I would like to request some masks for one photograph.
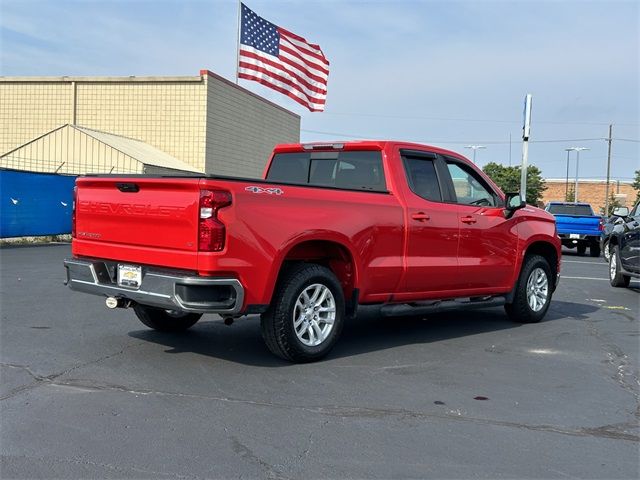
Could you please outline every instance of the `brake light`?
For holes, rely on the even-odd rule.
[[[604,222],[602,218],[599,221],[599,228],[598,226],[599,231],[604,231]]]
[[[71,229],[72,238],[76,238],[76,221],[77,199],[77,186],[74,185],[73,193],[72,212],[72,231]]]
[[[226,230],[224,225],[217,217],[217,212],[221,208],[231,205],[232,199],[230,192],[215,190],[201,190],[200,194],[199,215],[199,250],[216,252],[224,249],[225,244]]]

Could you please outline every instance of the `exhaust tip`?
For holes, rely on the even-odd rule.
[[[106,306],[110,309],[114,309],[118,307],[120,303],[119,299],[115,297],[107,297],[105,301]]]

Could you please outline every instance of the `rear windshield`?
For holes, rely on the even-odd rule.
[[[273,159],[267,175],[267,180],[276,182],[331,187],[353,190],[361,190],[381,192],[386,192],[386,186],[382,164],[381,151],[349,151],[347,152],[305,152],[276,154]]]
[[[593,215],[592,209],[589,205],[571,204],[551,204],[548,208],[548,212],[552,214],[568,215],[585,216],[589,216]]]

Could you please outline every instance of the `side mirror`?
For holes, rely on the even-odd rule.
[[[516,210],[520,209],[526,206],[526,202],[521,198],[520,193],[507,193],[505,200],[505,217],[510,218],[514,214]]]
[[[628,207],[619,207],[614,209],[612,215],[619,217],[625,217],[629,215],[629,211]]]

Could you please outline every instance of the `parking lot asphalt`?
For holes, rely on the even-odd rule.
[[[0,248],[1,352],[0,441],[1,478],[490,478],[639,478],[639,281],[633,280],[630,289],[615,289],[609,285],[604,260],[564,253],[561,282],[546,318],[541,324],[521,325],[510,323],[501,309],[433,315],[427,318],[381,318],[375,308],[368,308],[346,326],[339,344],[324,362],[305,365],[291,365],[272,356],[262,342],[258,316],[241,319],[229,328],[216,316],[206,317],[185,334],[163,334],[146,329],[129,310],[109,311],[100,298],[76,293],[63,286],[62,259],[71,254],[69,245]]]

